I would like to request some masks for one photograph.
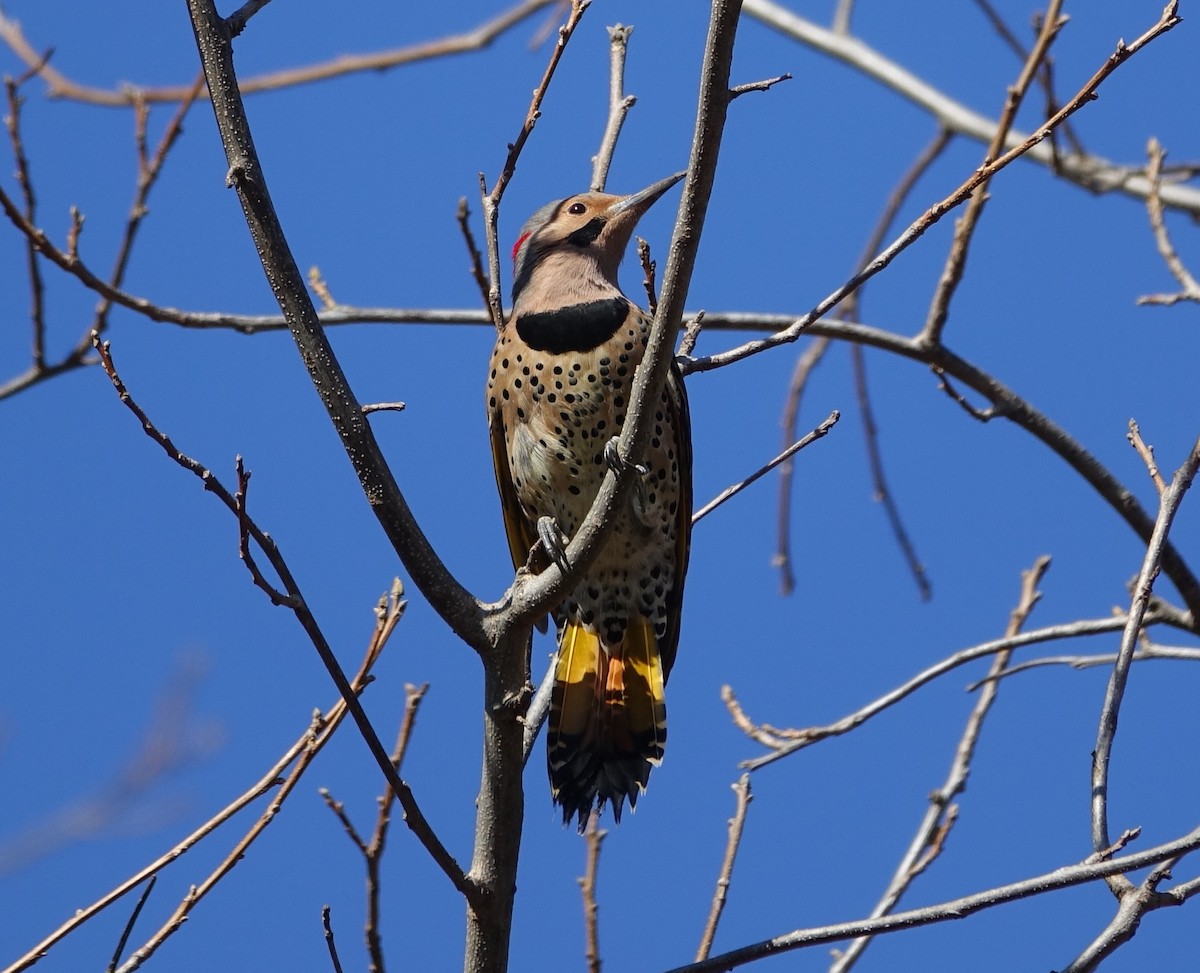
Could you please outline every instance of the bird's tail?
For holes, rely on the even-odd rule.
[[[639,795],[646,787],[651,767],[660,765],[666,741],[666,714],[662,660],[652,626],[644,617],[634,616],[620,645],[604,647],[598,634],[574,619],[566,622],[562,631],[548,723],[548,764],[553,800],[563,808],[564,823],[576,816],[582,832],[592,807],[611,803],[615,819],[619,822],[625,797],[633,808]]]

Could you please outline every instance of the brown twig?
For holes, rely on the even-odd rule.
[[[138,231],[148,211],[147,202],[151,191],[161,173],[168,154],[182,133],[182,123],[198,92],[202,79],[198,78],[164,130],[152,157],[146,151],[147,110],[143,102],[136,102],[134,139],[138,170],[135,192],[113,269],[106,281],[92,280],[104,286],[91,287],[101,295],[92,324],[73,348],[57,362],[47,364],[44,353],[44,304],[42,281],[35,254],[41,253],[65,268],[83,268],[78,256],[78,241],[83,225],[83,217],[72,207],[66,252],[56,254],[35,225],[35,200],[18,128],[19,104],[15,99],[16,89],[8,83],[10,106],[8,124],[18,165],[17,175],[26,203],[19,227],[25,236],[30,265],[30,278],[33,301],[34,335],[31,367],[0,387],[0,398],[15,394],[37,383],[94,362],[89,356],[92,349],[91,332],[106,330],[108,314],[123,281]],[[17,211],[11,201],[0,191],[4,206],[10,217]]]
[[[745,0],[745,12],[779,33],[821,53],[841,61],[864,76],[880,83],[928,114],[939,126],[986,144],[990,142],[995,131],[995,121],[979,114],[951,98],[859,38],[820,26],[774,0]],[[1027,153],[1027,160],[1051,167],[1057,174],[1092,193],[1119,192],[1143,200],[1150,187],[1141,167],[1118,164],[1086,152],[1058,157],[1047,134],[1047,145],[1035,145]],[[1182,183],[1164,187],[1163,202],[1169,207],[1200,216],[1200,189]],[[1164,12],[1164,19],[1172,26],[1179,21],[1177,7],[1173,2]],[[1013,130],[1007,144],[1014,147],[1028,140],[1026,133]],[[1129,48],[1122,43],[1115,55],[1122,59]],[[1180,167],[1180,174],[1184,179],[1194,168]],[[1060,108],[1050,119],[1056,129]]]
[[[18,93],[21,80],[6,76],[4,80],[7,99],[8,110],[4,120],[13,152],[15,164],[15,175],[24,201],[24,215],[30,224],[35,223],[37,202],[22,138],[20,125],[23,100]],[[33,371],[37,372],[45,369],[45,320],[44,285],[35,247],[32,241],[26,236],[25,247],[31,297],[32,353]]]
[[[103,365],[121,400],[139,420],[145,432],[164,449],[172,460],[201,479],[206,489],[239,519],[239,538],[244,530],[266,556],[286,592],[285,604],[293,613],[309,638],[346,703],[352,717],[385,777],[396,790],[404,807],[406,823],[455,887],[470,901],[477,893],[454,858],[440,841],[425,818],[408,786],[401,781],[359,701],[357,695],[311,612],[288,566],[273,539],[260,528],[239,505],[239,501],[209,469],[180,451],[169,438],[157,428],[131,396],[117,373],[107,343],[101,342],[97,334],[95,344]]]
[[[693,525],[741,491],[781,464],[787,461],[802,449],[827,435],[840,418],[840,413],[836,409],[815,428],[759,469],[744,479],[728,487],[692,515]]]
[[[934,138],[924,147],[893,189],[856,265],[860,270],[878,250],[902,206],[919,180],[928,170],[949,144],[951,137],[947,130],[940,129]],[[777,511],[777,547],[773,562],[780,569],[782,594],[790,594],[795,585],[791,551],[791,514],[793,465],[788,463],[781,467]],[[781,422],[785,444],[795,440],[801,399],[810,376],[828,348],[828,337],[818,337],[798,359],[790,381]],[[875,482],[876,493],[885,498],[894,531],[910,564],[920,567],[907,534],[883,478],[881,462]],[[857,381],[860,404],[867,402],[862,412],[869,455],[878,456],[878,445],[873,433],[873,422],[868,423],[869,393],[865,381]],[[839,320],[851,320],[857,315],[861,301],[861,290],[850,293],[835,314]],[[923,573],[914,573],[922,592],[929,589],[928,581]]]
[[[596,894],[599,862],[601,845],[608,832],[599,827],[599,813],[594,809],[589,815],[584,835],[587,848],[585,874],[576,881],[580,885],[583,908],[585,932],[585,957],[588,973],[600,973],[601,963],[598,928],[598,908]]]
[[[741,763],[744,769],[755,770],[826,738],[845,734],[905,699],[919,689],[954,669],[972,661],[1000,652],[1038,643],[1122,630],[1127,619],[1124,615],[1109,618],[1090,619],[1050,626],[1017,635],[987,642],[961,650],[925,669],[897,687],[835,722],[821,726],[783,730],[752,722],[738,706],[738,714],[726,699],[736,725],[774,752]],[[1164,623],[1177,624],[1181,621],[1172,614],[1163,614],[1153,608],[1147,611],[1143,624]]]
[[[470,269],[472,277],[480,292],[485,310],[490,314],[489,291],[489,283],[482,264],[482,255],[476,243],[469,221],[470,213],[466,197],[461,197],[456,212],[456,218],[467,249],[471,264]]]
[[[750,92],[767,91],[776,85],[794,78],[790,73],[785,73],[775,77],[754,82],[745,83],[732,87],[729,92],[730,101]]]
[[[314,715],[303,733],[251,787],[164,854],[85,908],[78,910],[57,929],[5,969],[2,973],[19,973],[33,965],[52,947],[80,926],[185,854],[236,814],[270,791],[280,789],[265,812],[222,865],[223,876],[269,823],[299,779],[343,720],[346,712],[345,699],[340,699],[329,708]],[[377,622],[368,649],[352,682],[356,693],[360,691],[370,682],[370,673],[386,642],[386,635],[395,627],[380,618],[380,610],[386,615],[396,613],[396,606],[385,598],[381,609],[377,609]]]
[[[1144,462],[1151,478],[1160,496],[1165,492],[1167,486],[1160,472],[1154,456],[1153,447],[1146,444],[1142,438],[1138,424],[1134,419],[1130,419],[1127,438]]]
[[[656,262],[652,259],[649,243],[641,237],[636,237],[636,250],[643,273],[643,286],[647,299],[647,308],[650,314],[654,315],[657,311]]]
[[[321,302],[325,310],[336,308],[338,304],[333,295],[318,266],[314,265],[309,268],[307,277],[309,287]]]
[[[978,741],[985,721],[995,700],[998,684],[994,681],[986,683],[970,713],[954,754],[951,766],[944,783],[930,795],[929,804],[912,840],[883,895],[872,911],[871,919],[892,912],[915,880],[940,853],[950,832],[958,818],[959,810],[954,801],[964,791]],[[1018,603],[1011,613],[1004,638],[1011,639],[1018,635],[1041,595],[1037,587],[1049,566],[1050,558],[1042,555],[1028,571],[1022,572],[1022,584]],[[871,941],[868,937],[860,937],[851,942],[830,967],[830,973],[843,973],[852,968]],[[989,674],[994,676],[1006,669],[1013,650],[1009,648],[997,652],[993,658]]]
[[[860,286],[890,265],[892,261],[949,212],[967,200],[976,189],[1048,137],[1053,129],[1095,99],[1097,90],[1109,76],[1130,58],[1181,22],[1177,12],[1177,3],[1171,2],[1164,10],[1158,21],[1130,44],[1119,43],[1115,51],[1065,105],[1033,134],[989,163],[978,168],[956,189],[931,207],[862,269],[802,316],[795,319],[785,328],[766,338],[756,340],[714,355],[693,359],[683,368],[684,374],[717,369],[795,340]],[[763,0],[756,0],[756,6],[760,6]]]
[[[520,132],[514,142],[510,143],[503,167],[489,192],[483,173],[479,175],[488,254],[488,305],[496,328],[502,327],[504,319],[500,287],[500,270],[498,232],[499,207],[504,193],[515,172],[518,159],[541,114],[541,105],[566,47],[591,0],[571,0],[570,12],[566,22],[559,28],[558,38],[540,83],[535,89]]]
[[[1117,718],[1127,685],[1129,671],[1140,631],[1149,610],[1152,585],[1158,574],[1166,538],[1178,509],[1200,466],[1200,439],[1197,439],[1188,457],[1176,472],[1160,499],[1159,512],[1133,592],[1131,605],[1122,634],[1118,657],[1110,676],[1100,716],[1096,745],[1093,753],[1091,786],[1092,840],[1094,852],[1111,845],[1108,823],[1108,771],[1117,728]],[[1135,886],[1124,876],[1114,875],[1108,880],[1111,891],[1121,900],[1131,894]]]
[[[157,875],[152,875],[147,882],[124,928],[111,960],[106,969],[106,973],[114,973],[142,910],[154,888],[157,881]]]
[[[703,960],[709,956],[721,916],[727,900],[734,864],[741,841],[749,805],[752,799],[749,773],[744,773],[731,787],[735,794],[736,801],[734,815],[728,822],[728,838],[708,917],[695,958],[696,962]]]
[[[772,565],[781,571],[781,594],[790,595],[795,586],[791,545],[792,484],[794,476],[794,463],[786,462],[779,466],[779,486],[777,508],[776,552],[772,559]],[[785,443],[795,439],[802,397],[808,386],[809,378],[828,350],[831,342],[828,337],[816,337],[797,359],[790,379],[781,423]]]
[[[604,191],[615,148],[626,117],[637,100],[636,96],[624,94],[624,73],[627,49],[634,27],[617,24],[608,28],[610,44],[610,87],[609,112],[598,153],[593,158],[593,173],[590,187],[591,191]]]
[[[970,403],[952,384],[947,377],[945,369],[937,365],[931,365],[930,369],[938,379],[938,388],[957,404],[969,415],[984,424],[992,419],[1005,414],[998,406],[994,405],[987,408],[979,408]]]
[[[924,907],[890,914],[873,919],[862,919],[811,928],[797,929],[714,956],[706,960],[675,968],[667,973],[724,973],[751,962],[797,950],[864,936],[872,936],[962,919],[977,912],[1011,902],[1100,880],[1115,874],[1122,874],[1172,859],[1200,848],[1200,827],[1177,839],[1137,853],[1103,862],[1070,865],[1016,882]]]
[[[369,970],[373,973],[384,973],[380,912],[380,867],[384,852],[396,795],[390,786],[380,798],[374,831],[365,851],[367,872],[367,914],[364,931],[369,953]],[[404,713],[391,756],[393,765],[399,772],[409,745],[419,707],[430,685],[425,683],[418,687],[411,684],[405,684],[406,701]]]
[[[1149,159],[1147,174],[1150,184],[1146,199],[1148,213],[1157,249],[1169,271],[1180,285],[1181,290],[1174,294],[1156,294],[1140,296],[1137,300],[1138,305],[1162,305],[1169,306],[1184,300],[1200,302],[1200,285],[1184,264],[1172,242],[1166,228],[1162,198],[1162,169],[1165,153],[1157,139],[1150,138],[1147,148]]]
[[[1029,52],[987,0],[974,0],[977,6],[1001,39],[1013,52],[1020,61],[1025,62],[1029,56]],[[1059,109],[1060,103],[1055,93],[1054,84],[1053,60],[1047,56],[1038,67],[1038,80],[1043,90],[1045,101],[1045,117],[1050,117]],[[1062,133],[1074,153],[1081,154],[1085,151],[1081,142],[1069,123],[1064,123],[1059,130],[1052,134],[1049,140],[1052,156],[1049,165],[1056,175],[1062,173],[1061,150],[1058,144],[1058,134]],[[1034,34],[1041,32],[1043,21],[1042,15],[1034,14]]]
[[[973,190],[962,215],[957,221],[949,253],[931,303],[925,325],[917,340],[930,345],[940,344],[949,312],[950,305],[964,274],[971,240],[988,198],[990,178],[982,180]],[[1031,83],[1046,57],[1050,46],[1067,21],[1060,16],[1061,0],[1050,0],[1037,38],[1016,81],[1009,89],[995,132],[985,152],[981,167],[986,167],[1000,155],[1015,121],[1017,112]]]
[[[545,7],[556,4],[559,0],[525,0],[468,31],[385,51],[339,56],[330,60],[269,73],[245,79],[240,88],[245,95],[277,90],[357,73],[382,71],[407,64],[485,49],[499,36]],[[0,39],[47,84],[49,97],[74,100],[101,106],[128,107],[139,98],[148,104],[180,102],[186,98],[189,89],[186,85],[154,87],[131,84],[114,89],[97,88],[80,83],[53,68],[29,43],[17,22],[0,12]]]
[[[343,973],[341,964],[336,947],[331,921],[331,911],[329,905],[323,905],[322,910],[322,925],[324,937],[331,961],[334,973]]]
[[[891,531],[901,551],[911,575],[916,582],[920,598],[927,602],[932,596],[932,588],[925,567],[916,551],[915,545],[908,533],[893,494],[887,483],[866,373],[865,352],[861,346],[853,345],[851,349],[856,395],[864,431],[864,440],[875,500],[883,505]]]
[[[700,310],[684,322],[682,328],[682,335],[679,346],[678,355],[684,357],[692,355],[703,328],[706,315],[704,311]]]

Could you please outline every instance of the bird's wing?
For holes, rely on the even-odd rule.
[[[494,470],[500,496],[503,517],[511,556],[515,569],[525,564],[535,540],[534,530],[524,514],[513,485],[502,418],[497,409],[489,412],[489,422]]]
[[[689,557],[693,507],[692,478],[692,452],[690,415],[683,378],[677,367],[673,364],[667,378],[666,388],[672,423],[675,433],[675,448],[679,472],[679,496],[676,514],[677,521],[675,583],[668,597],[668,627],[661,651],[664,675],[668,675],[674,662],[680,634],[682,596]]]

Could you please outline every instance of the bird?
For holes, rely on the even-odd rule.
[[[539,542],[550,559],[565,567],[565,544],[583,523],[608,469],[624,464],[614,446],[626,419],[635,372],[645,353],[652,319],[621,292],[616,274],[639,218],[687,173],[680,172],[627,196],[590,191],[545,204],[524,224],[515,243],[511,314],[499,330],[490,363],[486,400],[494,467],[513,567],[523,567]],[[632,810],[647,785],[651,768],[661,763],[666,743],[665,685],[677,653],[692,517],[692,457],[689,413],[682,375],[673,363],[665,385],[649,412],[650,438],[627,501],[614,512],[615,522],[593,564],[553,610],[558,645],[547,730],[547,761],[552,799],[562,810],[564,825],[576,817],[581,833],[592,811],[609,805],[618,823],[626,798]]]

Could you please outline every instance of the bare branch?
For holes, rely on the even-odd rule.
[[[609,113],[598,153],[593,158],[593,173],[590,187],[591,191],[604,191],[615,148],[626,117],[637,100],[636,96],[624,94],[624,72],[628,43],[634,29],[632,25],[626,26],[618,24],[608,28],[610,44],[610,88]]]
[[[4,969],[2,973],[20,973],[41,959],[51,947],[138,886],[184,855],[223,824],[263,795],[277,788],[278,792],[264,813],[217,870],[201,888],[210,889],[233,865],[271,821],[308,767],[344,719],[347,709],[345,699],[341,698],[324,712],[316,711],[303,733],[251,787],[164,854],[85,908],[76,910],[66,922],[13,963]],[[370,673],[395,625],[379,621],[363,660],[351,683],[356,693],[362,691],[370,681]],[[189,904],[194,905],[201,897],[198,892]]]
[[[825,436],[840,419],[840,413],[835,409],[828,417],[810,432],[742,481],[734,484],[724,490],[694,514],[692,520],[693,525],[732,497],[781,464],[787,461],[802,449]]]
[[[246,514],[237,497],[231,494],[211,471],[179,450],[170,439],[155,426],[130,395],[116,371],[107,345],[96,336],[96,347],[103,365],[121,400],[139,419],[145,432],[166,451],[172,460],[201,479],[206,489],[217,497],[239,520],[239,538],[243,531],[255,541],[280,579],[286,594],[282,603],[291,610],[305,631],[346,703],[352,717],[385,777],[396,791],[404,807],[406,823],[459,892],[470,900],[478,893],[453,857],[442,844],[420,810],[410,789],[399,777],[358,699],[358,691],[351,684],[311,612],[287,564],[274,541]]]
[[[730,89],[729,96],[733,100],[749,92],[762,91],[767,91],[778,84],[792,79],[793,77],[789,72],[778,76],[764,80],[737,85]]]
[[[322,924],[325,940],[330,957],[334,973],[343,973],[342,968],[335,944],[331,922],[330,907],[326,905],[322,907]]]
[[[932,597],[932,588],[925,567],[917,553],[915,546],[905,527],[893,494],[887,483],[866,373],[865,352],[861,346],[855,345],[851,347],[851,359],[854,371],[856,395],[863,426],[868,462],[874,490],[874,499],[883,505],[893,535],[900,549],[910,573],[917,585],[920,598],[926,602]]]
[[[1161,497],[1159,512],[1140,572],[1133,590],[1133,597],[1122,636],[1118,657],[1111,674],[1100,716],[1096,745],[1093,753],[1091,787],[1092,833],[1093,850],[1100,850],[1110,845],[1108,818],[1108,770],[1117,727],[1117,717],[1124,695],[1133,654],[1136,648],[1138,634],[1145,621],[1154,580],[1158,575],[1166,538],[1178,508],[1200,465],[1200,438],[1198,438],[1186,460],[1176,472],[1171,483]],[[1108,880],[1110,888],[1121,899],[1130,894],[1133,887],[1128,879],[1115,872]]]
[[[995,698],[998,684],[992,680],[979,695],[956,748],[950,769],[944,783],[930,795],[928,807],[885,892],[871,913],[872,918],[887,914],[899,903],[912,883],[940,853],[951,830],[958,819],[959,809],[954,801],[964,792],[978,740]],[[1022,583],[1019,601],[1011,614],[1005,635],[1009,639],[1017,636],[1041,595],[1036,586],[1050,565],[1050,558],[1042,555],[1029,570],[1022,572]],[[854,940],[837,958],[830,968],[830,973],[843,973],[852,968],[869,944],[871,938],[863,937]],[[1001,673],[1007,666],[1013,650],[1009,647],[995,654],[990,669],[991,676]]]
[[[580,887],[583,905],[585,933],[585,957],[588,973],[600,973],[601,961],[598,933],[598,911],[596,892],[600,849],[607,832],[599,827],[599,812],[593,809],[589,815],[584,836],[587,848],[585,875],[577,880]]]
[[[871,936],[954,920],[1009,902],[1072,887],[1152,865],[1200,848],[1200,828],[1178,839],[1138,853],[1104,862],[1065,866],[1024,880],[922,908],[904,911],[873,919],[856,920],[819,927],[799,929],[729,951],[699,962],[675,968],[667,973],[721,973],[763,958],[814,946],[829,944],[861,936]]]
[[[1142,439],[1139,426],[1135,420],[1129,419],[1129,432],[1126,437],[1147,466],[1148,472],[1160,496],[1166,491],[1166,484],[1160,473],[1154,455],[1152,446],[1148,446]]]
[[[956,222],[954,235],[949,253],[928,312],[927,320],[919,338],[924,343],[935,345],[941,342],[950,304],[964,274],[968,252],[973,235],[986,203],[989,180],[984,180],[974,189],[963,214]],[[1037,71],[1046,58],[1050,46],[1067,21],[1060,14],[1062,0],[1050,0],[1038,37],[1026,59],[1017,81],[1010,87],[995,131],[985,153],[982,165],[986,166],[1000,155],[1015,121],[1016,114]]]
[[[106,973],[114,973],[142,910],[154,888],[157,881],[157,875],[152,875],[147,882],[124,928],[112,958],[106,969]]]
[[[734,863],[741,841],[749,805],[752,799],[749,774],[744,774],[731,787],[735,794],[736,799],[734,816],[728,821],[728,836],[726,848],[710,907],[710,911],[695,959],[699,961],[706,959],[710,954],[717,929],[728,895]]]
[[[559,28],[558,39],[539,85],[535,89],[520,132],[514,142],[510,143],[504,165],[490,191],[486,190],[486,183],[481,173],[480,177],[488,256],[488,276],[489,280],[488,303],[495,326],[499,329],[504,321],[500,288],[500,269],[498,235],[498,223],[499,207],[504,193],[515,172],[518,159],[541,114],[541,105],[566,47],[591,0],[571,0],[570,13],[565,23]]]
[[[484,49],[498,37],[540,10],[557,4],[560,0],[525,0],[467,32],[389,50],[353,55],[343,55],[324,62],[287,69],[245,79],[240,90],[246,95],[292,87],[356,73],[381,71],[407,64]],[[148,104],[179,102],[187,97],[189,89],[186,85],[157,88],[138,85],[124,85],[115,89],[96,88],[77,82],[56,70],[26,40],[18,22],[0,12],[0,39],[47,84],[50,97],[69,99],[104,106],[127,107],[140,100]]]
[[[1084,620],[1041,628],[1011,637],[987,642],[959,651],[922,671],[901,685],[836,722],[824,726],[796,729],[778,730],[766,724],[754,724],[744,713],[734,719],[744,731],[775,752],[741,763],[744,768],[754,770],[828,737],[846,733],[904,699],[923,686],[952,670],[973,660],[1027,645],[1073,637],[1118,631],[1125,626],[1127,619],[1123,616]],[[1149,610],[1142,623],[1151,624],[1165,619]],[[747,727],[755,728],[753,734]]]
[[[857,38],[822,27],[771,0],[745,0],[746,13],[786,36],[845,63],[881,83],[930,114],[939,126],[986,144],[991,141],[998,123],[970,110]],[[1056,152],[1045,128],[1031,137],[1014,129],[1005,143],[1010,149],[1029,141],[1041,142],[1043,132],[1047,143],[1030,145],[1027,159],[1053,168],[1056,173],[1094,193],[1120,192],[1144,199],[1151,187],[1142,167],[1120,165],[1088,153],[1076,152],[1062,157]],[[1200,216],[1200,189],[1183,185],[1164,186],[1163,200],[1166,205]],[[1169,4],[1153,31],[1158,34],[1180,23],[1175,2]],[[1128,46],[1121,42],[1113,57],[1119,64],[1145,39],[1145,35]],[[1057,129],[1058,109],[1045,124]]]
[[[1168,269],[1180,285],[1181,290],[1174,294],[1158,294],[1139,297],[1137,301],[1138,305],[1172,305],[1184,300],[1200,302],[1200,285],[1184,264],[1173,244],[1166,228],[1162,195],[1162,169],[1165,153],[1156,139],[1151,138],[1148,145],[1149,164],[1147,170],[1147,176],[1150,182],[1150,189],[1146,197],[1147,209],[1157,248]]]
[[[470,227],[468,203],[466,197],[462,197],[459,202],[456,215],[457,221],[465,243],[471,263],[471,275],[479,290],[483,301],[483,305],[490,317],[491,313],[489,301],[489,283],[483,268],[482,256]]]

